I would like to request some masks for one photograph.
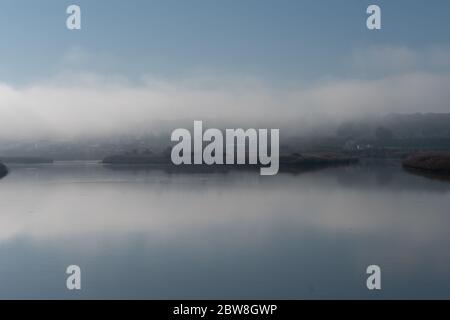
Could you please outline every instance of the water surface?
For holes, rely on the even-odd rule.
[[[11,173],[0,181],[0,298],[155,298],[159,299],[266,298],[270,299],[335,298],[450,298],[450,183],[414,175],[403,171],[399,166],[365,165],[327,169],[299,174],[281,173],[276,176],[260,176],[254,171],[237,171],[209,173],[183,173],[164,170],[116,170],[91,162],[64,162],[51,165],[11,166]],[[382,269],[382,291],[376,292],[366,290],[366,266],[377,263]],[[82,290],[78,292],[68,291],[65,286],[67,265],[78,264],[82,270]]]

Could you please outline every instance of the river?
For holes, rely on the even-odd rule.
[[[10,174],[0,181],[0,299],[95,298],[208,299],[275,299],[358,298],[367,299],[390,298],[450,298],[450,183],[404,172],[399,165],[358,165],[300,173],[280,173],[275,176],[261,176],[255,171],[208,172],[184,173],[161,169],[142,170],[124,169],[118,170],[93,162],[56,162],[55,164],[10,166]],[[73,264],[80,266],[82,274],[82,288],[79,292],[66,290],[66,267]],[[373,264],[379,265],[382,272],[382,291],[369,291],[366,286],[366,267]]]

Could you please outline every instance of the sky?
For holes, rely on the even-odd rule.
[[[2,136],[21,137],[43,135],[111,134],[135,127],[176,119],[219,119],[226,125],[240,120],[249,125],[294,126],[299,119],[332,116],[344,118],[358,114],[400,112],[450,112],[450,2],[446,0],[347,1],[319,0],[157,0],[81,0],[77,1],[49,0],[0,0],[0,117],[5,120],[0,130]],[[366,9],[369,4],[378,4],[382,11],[382,30],[371,31],[366,28]],[[82,30],[71,31],[66,28],[66,7],[72,4],[80,5],[82,13]]]

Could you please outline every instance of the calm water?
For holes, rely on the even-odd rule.
[[[84,162],[36,166],[12,166],[10,175],[0,181],[0,298],[291,298],[450,298],[450,183],[421,177],[404,172],[397,166],[360,166],[328,169],[300,174],[282,173],[274,177],[260,177],[257,172],[201,173],[184,174],[157,170],[115,170],[93,163]],[[365,269],[370,263],[382,267],[382,292],[369,292],[365,285]],[[82,291],[70,293],[65,286],[67,265],[78,264],[82,270]]]

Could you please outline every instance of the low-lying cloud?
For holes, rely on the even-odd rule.
[[[374,79],[343,78],[319,82],[309,85],[290,86],[286,88],[274,87],[260,79],[224,76],[208,76],[179,81],[161,80],[147,75],[138,85],[119,77],[109,77],[92,74],[65,75],[56,77],[51,80],[22,87],[15,87],[6,83],[0,83],[0,136],[5,138],[45,137],[50,136],[69,137],[119,134],[141,129],[156,132],[180,120],[212,120],[227,126],[238,124],[254,127],[262,125],[302,131],[301,124],[327,119],[346,120],[372,114],[430,112],[450,112],[450,72],[418,71],[411,67],[417,62],[415,55],[404,49],[381,51],[395,60],[405,56],[409,57],[401,72]],[[438,55],[442,64],[447,57],[444,52],[429,51],[434,55]],[[357,59],[363,59],[360,53]]]

